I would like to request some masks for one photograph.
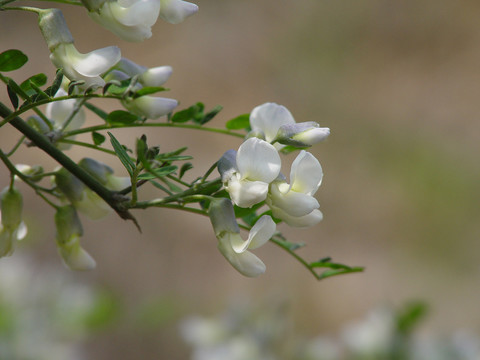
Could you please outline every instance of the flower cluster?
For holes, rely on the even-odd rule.
[[[263,202],[269,207],[273,217],[284,222],[293,227],[307,227],[317,224],[322,218],[318,202],[314,197],[322,181],[323,173],[321,165],[311,153],[302,149],[291,165],[289,184],[281,171],[281,159],[278,151],[288,145],[302,148],[310,146],[324,140],[330,133],[329,128],[322,128],[315,122],[296,123],[290,112],[283,106],[272,103],[267,103],[254,108],[250,115],[250,126],[252,130],[238,150],[228,150],[218,162],[218,168],[225,188],[234,204],[242,208],[248,208]],[[219,243],[219,249],[231,264],[244,275],[255,276],[265,271],[264,267],[259,267],[256,256],[253,260],[250,255],[240,258],[239,254],[249,247],[235,245],[236,241],[229,240],[233,233],[236,239],[238,230],[232,208],[229,212],[224,209],[221,217],[213,214],[210,208],[210,215]],[[268,223],[275,224],[269,215],[263,215],[252,228],[249,239]],[[273,237],[276,228],[273,224],[273,231],[263,231]]]
[[[55,217],[55,221],[57,232],[57,248],[66,266],[73,270],[88,270],[95,267],[95,262],[91,256],[80,246],[79,240],[83,233],[82,225],[78,217],[77,210],[90,218],[95,220],[100,219],[108,215],[112,210],[109,205],[94,192],[86,186],[77,178],[64,168],[60,168],[56,172],[53,180],[56,186],[57,191],[61,194],[61,199],[66,205],[57,208]],[[93,159],[85,158],[78,163],[79,166],[107,188],[114,191],[120,190],[130,185],[130,178],[123,178],[114,176],[113,171],[110,167]]]

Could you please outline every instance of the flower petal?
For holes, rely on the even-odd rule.
[[[160,66],[158,67],[150,68],[144,72],[140,75],[139,80],[144,86],[151,87],[157,87],[163,85],[169,78],[172,74],[173,70],[171,66]]]
[[[129,101],[124,101],[123,104],[126,108],[137,115],[145,117],[149,119],[156,119],[162,116],[166,115],[172,111],[178,104],[177,100],[159,97],[156,97],[145,95]]]
[[[225,236],[219,239],[218,245],[218,249],[222,254],[230,263],[235,269],[245,276],[250,277],[255,277],[264,273],[266,269],[265,264],[255,255],[248,251],[241,253],[236,253],[232,248],[230,237],[231,233],[226,233]]]
[[[252,250],[257,248],[265,244],[274,234],[276,230],[276,224],[269,215],[263,215],[255,224],[250,231],[249,236],[247,241],[248,249]]]
[[[323,215],[321,211],[317,209],[314,210],[310,213],[304,216],[296,217],[290,215],[281,209],[273,206],[271,206],[273,216],[284,221],[288,225],[292,227],[304,228],[312,226],[318,223],[323,219]]]
[[[220,174],[222,178],[222,182],[227,182],[237,170],[236,162],[236,158],[237,152],[232,149],[225,152],[217,163],[217,167]]]
[[[122,24],[128,26],[141,26],[150,27],[155,24],[158,18],[160,10],[160,0],[140,0],[130,3],[132,4],[124,4],[114,1],[105,3],[110,5],[110,9],[114,18]]]
[[[67,44],[72,46],[66,46],[67,57],[69,58],[75,71],[84,76],[89,77],[93,77],[98,76],[108,70],[118,62],[121,58],[120,49],[115,46],[111,46],[95,50],[85,54],[80,54],[72,44]]]
[[[230,179],[227,184],[226,188],[232,200],[236,205],[240,207],[247,208],[252,206],[266,199],[268,191],[268,184],[264,182],[260,181],[239,180],[237,176],[235,176],[239,174],[234,174]]]
[[[291,190],[297,192],[309,195],[313,195],[318,189],[321,183],[323,176],[322,168],[318,160],[310,153],[302,150],[292,164],[290,177],[291,185]]]
[[[280,208],[287,213],[292,216],[298,217],[299,216],[303,216],[309,213],[315,209],[319,208],[319,204],[317,200],[312,196],[305,194],[293,191],[289,191],[283,194],[278,187],[283,183],[273,183],[270,188],[270,193],[268,197],[268,204]]]
[[[188,17],[194,15],[198,10],[198,6],[192,3],[180,0],[160,0],[161,5],[160,10],[160,17],[164,20],[168,22],[173,24],[177,24],[184,21]]]
[[[257,138],[250,138],[241,145],[237,153],[236,163],[243,179],[247,178],[250,180],[257,180],[269,183],[273,181],[279,174],[281,166],[281,159],[276,149],[272,145],[265,141]]]
[[[264,132],[267,142],[271,142],[276,136],[280,126],[288,124],[294,124],[295,120],[289,110],[283,106],[273,103],[265,103],[265,104],[255,107],[250,114],[250,124],[253,130],[260,130]]]

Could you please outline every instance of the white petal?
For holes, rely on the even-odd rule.
[[[151,87],[155,87],[163,85],[167,81],[171,75],[173,70],[171,66],[161,66],[157,67],[151,68],[146,71],[139,77],[139,81],[145,86]]]
[[[23,240],[26,236],[28,232],[28,230],[26,224],[22,221],[19,226],[16,230],[16,236],[17,240]]]
[[[313,128],[306,131],[297,134],[292,137],[295,140],[297,140],[309,145],[313,145],[318,143],[326,139],[330,134],[330,129],[328,128]]]
[[[281,166],[281,159],[276,149],[272,145],[265,141],[257,138],[250,138],[243,143],[239,148],[236,159],[237,166],[242,177],[251,180],[256,180],[268,183],[272,182],[279,174]]]
[[[232,248],[228,232],[224,237],[219,240],[218,244],[218,248],[224,257],[230,262],[232,266],[242,274],[248,277],[255,277],[264,273],[266,269],[265,264],[255,255],[248,251],[238,254]]]
[[[279,183],[274,183],[270,188],[269,200],[273,206],[280,208],[292,216],[298,217],[299,216],[303,216],[309,213],[315,209],[319,208],[319,204],[317,200],[312,196],[294,191],[289,191],[283,194],[279,189]]]
[[[110,5],[110,9],[114,17],[122,24],[128,26],[142,26],[151,27],[158,19],[160,8],[160,0],[141,0],[130,4],[122,4],[118,2],[106,2]],[[128,6],[121,6],[126,5]]]
[[[255,249],[265,244],[274,234],[276,229],[276,225],[270,216],[264,215],[257,221],[250,231],[249,237],[247,241],[248,243],[248,249]]]
[[[322,167],[316,158],[310,153],[302,150],[292,164],[290,177],[291,185],[291,190],[309,195],[313,195],[318,189],[321,183],[323,176]]]
[[[271,208],[274,216],[275,217],[282,220],[288,225],[294,227],[303,228],[313,226],[319,222],[323,219],[323,215],[320,210],[316,209],[310,213],[306,215],[298,217],[295,217],[288,214],[281,209],[272,206]]]
[[[98,220],[104,218],[112,212],[112,209],[103,199],[90,189],[86,188],[84,191],[83,198],[79,201],[75,201],[73,205],[74,205],[76,209],[85,215],[94,220]]]
[[[80,74],[87,77],[95,77],[107,71],[119,61],[121,57],[120,49],[115,46],[111,46],[95,50],[85,54],[79,53],[71,43],[72,47],[67,47],[67,55],[70,59],[72,63],[72,67]]]
[[[253,130],[260,130],[264,132],[266,137],[266,141],[271,142],[275,137],[280,126],[295,123],[295,121],[289,110],[283,106],[273,103],[266,103],[253,109],[250,115],[250,124]]]
[[[124,106],[129,110],[138,115],[151,119],[156,119],[169,113],[173,111],[173,110],[178,104],[177,100],[165,98],[148,96],[142,96],[133,100],[123,102]]]
[[[151,28],[148,26],[138,25],[140,26],[127,26],[115,20],[114,19],[109,8],[106,3],[103,9],[102,7],[102,15],[95,12],[89,12],[88,14],[90,18],[96,22],[112,32],[119,37],[126,41],[135,42],[140,42],[151,37],[152,35]]]
[[[192,3],[180,0],[160,0],[161,4],[160,11],[160,17],[164,20],[168,22],[173,24],[177,24],[184,21],[188,17],[194,14],[198,11],[198,6]]]
[[[264,182],[259,181],[239,180],[235,173],[227,184],[226,188],[232,200],[236,205],[240,207],[247,208],[252,206],[266,199],[268,191],[268,184]]]
[[[96,266],[96,263],[90,254],[79,245],[78,239],[74,238],[70,243],[62,246],[57,247],[60,254],[64,263],[69,269],[79,271],[93,270]]]
[[[77,101],[76,99],[68,99],[49,103],[46,108],[46,114],[47,118],[53,122],[56,129],[61,129],[66,120],[69,119],[75,108]],[[65,130],[69,131],[78,129],[84,124],[86,116],[84,110],[80,109],[75,115]],[[68,94],[62,89],[60,89],[55,96],[56,97],[66,96]]]

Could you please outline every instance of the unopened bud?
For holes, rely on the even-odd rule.
[[[308,147],[322,141],[328,137],[330,133],[330,128],[320,128],[319,124],[315,122],[302,122],[304,123],[287,124],[280,127],[274,140],[285,145],[290,145],[300,147]]]
[[[13,187],[7,187],[0,193],[1,209],[1,223],[3,228],[13,233],[20,225],[22,218],[22,213],[23,201],[21,193],[17,189]]]

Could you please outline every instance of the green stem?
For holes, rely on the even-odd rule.
[[[28,6],[21,6],[19,7],[3,7],[2,11],[3,10],[15,10],[33,12],[39,14],[41,13],[42,9],[37,8]]]
[[[16,175],[25,183],[29,186],[40,196],[48,203],[56,208],[56,205],[54,204],[41,193],[42,192],[50,193],[50,189],[47,189],[37,185],[30,180],[29,177],[20,172],[10,160],[9,160],[7,155],[0,149],[0,159],[5,165],[9,170],[11,174],[11,182],[10,186],[13,186],[13,182]]]
[[[53,130],[53,125],[51,121],[37,108],[39,107],[32,107],[33,111],[40,117],[49,128],[51,130]],[[29,96],[22,90],[20,86],[16,85],[17,89],[16,91],[19,96],[24,100],[29,99]],[[13,80],[0,74],[0,80],[6,84],[8,86],[10,82],[13,82]],[[0,122],[0,127],[1,127],[6,123],[10,121],[10,117],[6,117],[4,121]],[[17,112],[16,113],[12,113],[11,117],[17,116],[22,113],[23,113],[23,107],[22,110],[17,110]]]
[[[161,207],[166,204],[174,202],[182,202],[186,199],[196,201],[204,199],[206,194],[211,194],[214,190],[218,189],[218,186],[222,184],[220,179],[216,179],[210,182],[201,184],[196,184],[190,188],[182,192],[160,199],[149,200],[149,201],[138,202],[133,208]],[[196,199],[193,197],[197,197]]]
[[[38,147],[41,149],[54,159],[66,169],[83,182],[89,188],[96,193],[114,209],[121,218],[132,220],[137,224],[134,218],[125,207],[123,198],[119,198],[116,193],[109,190],[96,180],[88,173],[81,168],[67,156],[50,142],[48,138],[36,131],[20,118],[17,116],[10,120],[10,124],[22,133]],[[0,103],[0,116],[5,117],[10,116],[12,112],[2,103]]]
[[[93,126],[71,131],[67,132],[63,135],[63,138],[84,133],[104,130],[116,128],[122,128],[145,127],[160,127],[181,128],[198,130],[211,132],[224,134],[233,136],[238,137],[243,139],[245,135],[238,133],[231,132],[230,130],[214,128],[206,127],[198,125],[188,124],[166,123],[147,123],[137,123],[118,126],[112,125],[101,125]]]
[[[22,136],[15,145],[7,154],[6,153],[7,157],[9,157],[15,153],[16,151],[21,145],[25,139],[25,136]]]
[[[111,155],[116,155],[114,151],[108,149],[102,148],[92,144],[84,142],[73,140],[64,139],[56,141],[60,143],[65,143],[80,146],[85,147],[104,152]]]

